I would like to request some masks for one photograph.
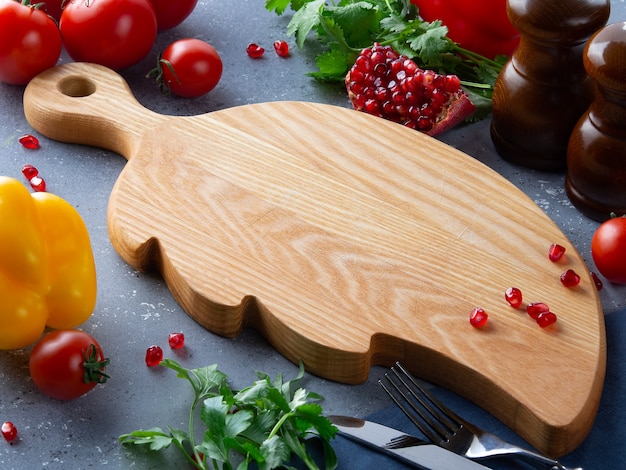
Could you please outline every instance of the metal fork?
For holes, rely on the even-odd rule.
[[[499,456],[505,456],[521,459],[531,463],[541,464],[543,468],[548,468],[552,470],[582,470],[582,468],[569,469],[557,461],[523,448],[508,443],[496,436],[477,427],[461,418],[444,405],[430,393],[420,386],[414,378],[399,362],[378,383],[404,413],[420,430],[423,434],[435,444],[446,449],[473,460],[477,460]],[[413,444],[400,439],[389,444],[390,447],[403,447]]]

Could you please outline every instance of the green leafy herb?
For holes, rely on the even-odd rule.
[[[478,108],[489,108],[494,84],[497,76],[508,57],[502,56],[492,60],[462,48],[447,36],[448,30],[440,21],[426,22],[419,17],[417,7],[408,0],[339,0],[335,1],[315,0],[266,0],[265,8],[281,16],[289,8],[294,12],[287,29],[287,33],[295,36],[298,47],[304,48],[307,37],[313,34],[326,49],[315,58],[318,71],[309,73],[315,79],[329,81],[342,81],[362,49],[372,46],[374,42],[391,46],[398,52],[411,58],[422,68],[460,76],[463,85]],[[485,116],[478,113],[475,119]]]
[[[239,391],[232,390],[228,384],[226,374],[218,370],[216,364],[196,369],[186,369],[172,359],[166,359],[160,364],[177,372],[177,377],[187,380],[193,388],[194,398],[189,411],[189,426],[187,431],[167,427],[167,431],[157,428],[135,431],[118,437],[121,443],[148,446],[150,450],[158,451],[174,444],[196,469],[233,469],[233,455],[240,455],[237,470],[246,470],[250,462],[256,462],[260,470],[272,469],[287,465],[294,453],[310,469],[319,469],[306,447],[306,441],[311,437],[319,437],[323,444],[326,469],[334,469],[337,465],[336,455],[330,443],[337,431],[336,427],[322,415],[322,408],[317,402],[323,398],[319,395],[294,386],[304,376],[304,368],[301,363],[298,377],[284,382],[280,374],[272,381],[267,374],[257,372],[258,380],[251,386]],[[198,413],[206,428],[201,442],[196,442],[194,421]]]

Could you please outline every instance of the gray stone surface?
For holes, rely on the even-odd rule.
[[[12,445],[0,441],[0,469],[84,469],[98,467],[117,469],[162,469],[185,464],[173,451],[158,456],[120,446],[116,438],[124,432],[155,426],[185,427],[191,392],[168,370],[147,368],[143,361],[146,347],[160,343],[167,356],[180,359],[189,368],[217,362],[236,387],[251,384],[258,369],[273,375],[281,371],[288,379],[296,374],[298,368],[283,358],[256,333],[248,330],[236,339],[221,338],[202,329],[181,310],[159,276],[137,272],[122,261],[109,243],[106,222],[106,207],[109,194],[126,160],[102,149],[58,143],[42,137],[42,148],[32,152],[16,143],[20,135],[33,132],[24,117],[21,103],[23,87],[0,84],[0,174],[19,178],[22,164],[33,163],[48,182],[48,189],[72,202],[82,215],[90,231],[97,267],[99,287],[96,309],[83,328],[97,337],[112,361],[108,369],[113,379],[84,397],[68,402],[56,402],[39,393],[28,375],[28,351],[0,351],[0,421],[11,420],[19,427],[21,439]],[[313,50],[298,51],[289,37],[293,52],[287,60],[274,55],[272,41],[285,38],[289,16],[278,17],[264,9],[262,0],[200,0],[194,13],[180,27],[161,33],[151,54],[143,62],[122,72],[139,101],[148,108],[163,114],[192,115],[250,103],[281,100],[315,101],[350,107],[343,87],[318,83],[304,74],[314,69]],[[507,164],[495,152],[488,133],[489,120],[455,129],[440,138],[493,168],[523,190],[559,225],[593,269],[590,253],[590,238],[598,224],[584,217],[570,204],[563,190],[563,175],[533,171]],[[162,95],[144,75],[156,62],[156,55],[173,40],[185,37],[197,37],[213,44],[223,57],[224,72],[220,85],[207,96],[191,100]],[[391,405],[376,383],[383,370],[376,366],[365,384],[352,386],[307,376],[305,386],[326,396],[325,408],[328,412],[362,416]],[[606,284],[600,295],[606,314],[626,305],[626,288]],[[185,333],[187,347],[178,355],[167,347],[168,333],[179,330]],[[250,60],[244,51],[249,42],[257,42],[268,49],[264,59]],[[626,20],[624,0],[614,0],[611,21]],[[70,61],[64,53],[61,62]]]

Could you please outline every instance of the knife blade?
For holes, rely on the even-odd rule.
[[[333,415],[327,417],[338,429],[340,434],[360,444],[396,458],[416,468],[426,470],[476,470],[489,468],[447,450],[387,426],[353,417]],[[402,447],[390,447],[391,443],[408,437],[412,437],[413,445]]]

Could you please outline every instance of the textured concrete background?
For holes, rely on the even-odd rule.
[[[23,87],[0,84],[0,174],[22,179],[20,169],[25,162],[35,164],[48,182],[48,190],[66,198],[79,210],[89,228],[97,264],[99,288],[97,305],[91,319],[82,327],[98,339],[112,361],[108,371],[113,379],[88,395],[70,402],[56,402],[42,395],[28,378],[28,350],[0,353],[0,421],[11,420],[18,426],[21,438],[14,446],[0,441],[0,467],[4,469],[83,469],[102,466],[114,469],[162,469],[185,463],[173,451],[158,456],[119,446],[116,437],[125,432],[155,426],[186,427],[186,411],[192,392],[168,370],[146,368],[143,361],[145,350],[151,344],[161,344],[167,357],[181,360],[186,367],[198,367],[216,362],[232,379],[234,387],[248,386],[255,378],[254,370],[294,377],[298,368],[282,357],[257,334],[248,330],[236,339],[225,339],[207,332],[189,318],[174,301],[160,276],[139,273],[122,261],[110,245],[106,225],[106,205],[111,190],[126,160],[106,150],[58,143],[42,137],[42,148],[34,152],[22,148],[16,141],[21,134],[33,132],[24,117],[22,107]],[[264,9],[264,0],[200,0],[194,13],[181,26],[160,34],[152,52],[143,62],[122,72],[140,103],[161,114],[192,115],[250,103],[281,100],[313,101],[351,107],[343,87],[318,83],[304,74],[314,69],[314,47],[301,53],[285,33],[290,16],[278,17]],[[489,120],[452,130],[440,139],[492,167],[528,194],[563,230],[593,269],[589,248],[592,234],[598,224],[580,215],[563,192],[563,175],[528,170],[505,163],[496,153],[489,138]],[[157,53],[173,41],[185,37],[196,37],[210,42],[220,53],[225,66],[221,83],[207,96],[192,100],[165,96],[143,75],[155,65]],[[367,383],[355,387],[308,376],[304,386],[325,395],[324,407],[328,412],[362,416],[391,405],[376,383],[384,369],[375,366]],[[607,285],[600,295],[607,314],[626,305],[626,288]],[[167,345],[167,334],[181,329],[185,334],[187,346],[181,355],[173,354]],[[271,45],[275,39],[288,39],[293,49],[288,59],[276,57]],[[262,60],[250,60],[244,51],[250,41],[263,45],[268,50]],[[625,0],[613,0],[611,22],[626,20]],[[62,63],[71,60],[63,54]]]

